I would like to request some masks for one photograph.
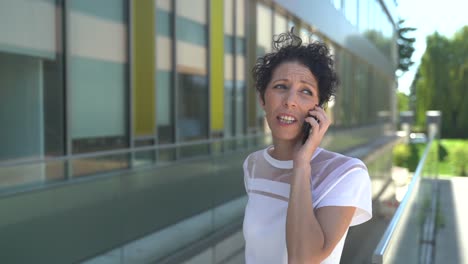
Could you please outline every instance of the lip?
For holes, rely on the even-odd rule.
[[[298,122],[298,118],[294,115],[286,113],[281,113],[277,115],[276,118],[280,126],[287,126],[292,125]],[[290,123],[285,123],[281,121],[281,117],[289,117],[293,119],[294,120]]]

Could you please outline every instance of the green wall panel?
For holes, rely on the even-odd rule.
[[[131,1],[133,13],[132,16],[132,59],[133,86],[134,124],[134,132],[136,136],[153,135],[155,132],[155,124],[156,120],[155,115],[155,40],[155,10],[154,1],[150,0],[140,0],[136,1]]]
[[[210,90],[211,132],[219,131],[223,131],[224,127],[224,24],[223,11],[224,13],[223,1],[211,0],[210,3]]]

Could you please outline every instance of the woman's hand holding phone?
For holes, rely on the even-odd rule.
[[[296,155],[295,162],[305,162],[309,163],[312,156],[315,151],[320,144],[327,130],[330,125],[330,121],[329,121],[323,108],[317,105],[312,109],[308,112],[308,116],[305,118],[303,128],[302,130],[303,132],[302,146]]]

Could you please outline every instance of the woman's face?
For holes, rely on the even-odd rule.
[[[274,139],[279,140],[293,141],[302,139],[302,126],[309,110],[313,109],[319,102],[319,90],[318,83],[315,77],[308,68],[296,62],[286,62],[279,65],[274,69],[271,80],[267,86],[265,91],[264,102],[260,99],[263,108],[266,114],[266,118]]]

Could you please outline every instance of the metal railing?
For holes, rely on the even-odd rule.
[[[150,169],[188,161],[217,157],[236,152],[243,152],[266,145],[271,144],[271,133],[249,133],[243,136],[212,138],[208,139],[174,143],[137,146],[104,150],[95,150],[83,153],[73,153],[48,157],[46,153],[30,157],[23,157],[7,160],[0,160],[0,195],[7,195],[55,184],[61,184],[79,178],[113,174],[118,173],[124,173],[138,169]],[[325,144],[328,149],[338,152],[367,142],[380,136],[383,128],[380,124],[355,128],[346,128],[334,129],[329,132]],[[145,140],[149,138],[142,137],[136,140]]]
[[[165,144],[127,148],[118,149],[102,151],[97,151],[90,153],[83,153],[70,155],[68,156],[66,155],[58,157],[36,158],[26,159],[20,159],[8,161],[0,161],[0,167],[6,167],[23,165],[27,165],[37,163],[42,163],[71,160],[89,158],[96,158],[114,155],[125,154],[134,154],[138,152],[153,151],[186,147],[203,145],[207,145],[215,143],[222,143],[224,144],[231,141],[245,140],[260,139],[270,136],[269,134],[259,133],[236,137],[228,137],[212,139],[200,140],[186,142]]]
[[[130,171],[136,169],[152,168],[156,166],[165,166],[182,161],[189,161],[193,159],[201,159],[209,157],[215,157],[246,150],[270,143],[271,134],[258,133],[235,137],[216,138],[169,144],[163,144],[133,147],[74,154],[55,157],[39,157],[0,161],[0,195],[7,195],[44,186],[50,183],[64,183],[77,177],[102,175],[110,173]]]
[[[379,264],[383,263],[387,264],[392,263],[431,263],[432,255],[432,250],[435,228],[435,208],[437,196],[433,194],[437,189],[434,181],[424,181],[423,177],[429,176],[437,166],[432,166],[438,162],[438,148],[433,146],[434,137],[431,137],[418,164],[405,195],[385,231],[372,256],[372,263]]]

